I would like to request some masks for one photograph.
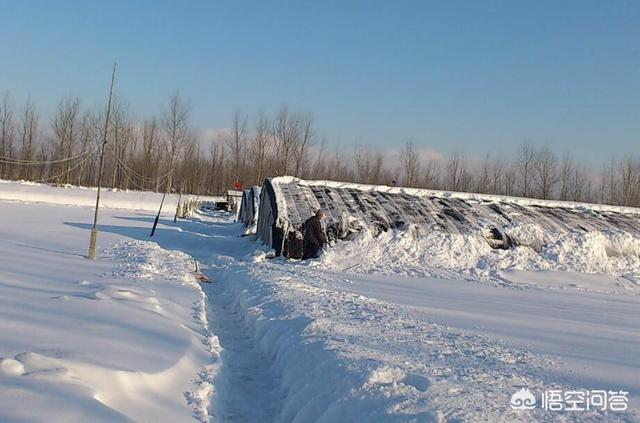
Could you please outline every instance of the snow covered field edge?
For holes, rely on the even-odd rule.
[[[6,200],[26,202],[37,202],[53,204],[95,207],[97,187],[64,186],[55,186],[25,181],[16,181],[0,180],[0,200]],[[162,199],[162,193],[143,191],[123,191],[115,189],[104,188],[101,192],[101,207],[119,209],[157,211]],[[177,194],[168,194],[164,202],[162,212],[175,212],[179,197]],[[181,201],[187,201],[191,199],[196,199],[202,201],[219,201],[222,197],[215,197],[183,195]]]
[[[220,345],[210,332],[206,311],[206,296],[195,279],[193,259],[184,252],[164,249],[146,240],[153,215],[108,209],[101,215],[100,247],[97,261],[84,259],[92,210],[88,208],[0,201],[0,213],[3,217],[0,232],[0,361],[0,422],[90,421],[94,422],[139,421],[209,421],[208,407],[214,392],[212,381],[219,366]],[[180,232],[161,224],[158,229],[179,238]]]

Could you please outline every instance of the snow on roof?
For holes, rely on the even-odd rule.
[[[269,201],[276,205],[277,213],[273,215],[276,228],[283,232],[283,239],[290,230],[299,230],[303,222],[320,208],[325,211],[327,232],[330,239],[342,239],[365,228],[375,234],[392,229],[406,229],[413,227],[419,230],[436,230],[449,233],[482,234],[494,247],[505,248],[511,245],[527,242],[519,239],[511,228],[521,224],[537,225],[545,232],[553,234],[599,231],[620,231],[640,236],[640,209],[596,204],[543,200],[504,196],[358,184],[332,181],[308,181],[288,176],[268,179],[274,198]],[[266,242],[271,239],[271,235],[262,237],[259,232],[258,236]],[[268,229],[272,225],[261,225]]]
[[[339,189],[349,189],[366,192],[376,191],[392,194],[403,194],[418,197],[433,197],[452,198],[490,202],[510,202],[526,206],[534,205],[538,206],[589,209],[597,211],[608,211],[622,213],[640,214],[640,208],[591,203],[556,200],[546,200],[513,196],[437,190],[422,188],[392,187],[385,185],[376,185],[324,180],[305,180],[290,176],[282,176],[269,179],[273,185],[288,184],[297,184],[303,186],[316,187],[320,186]]]

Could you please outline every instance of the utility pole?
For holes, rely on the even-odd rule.
[[[116,69],[116,63],[114,63],[113,68],[106,115],[101,152],[99,163],[99,169],[97,193],[93,225],[91,231],[90,243],[87,258],[92,260],[95,259],[97,236],[98,232],[97,229],[97,225],[101,188],[102,181],[104,170],[104,158],[107,141],[107,134],[110,116],[113,88]]]

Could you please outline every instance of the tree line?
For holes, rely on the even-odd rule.
[[[560,155],[548,147],[537,147],[531,144],[522,144],[514,156],[509,157],[488,153],[483,158],[475,158],[456,151],[444,157],[425,157],[413,142],[407,141],[400,150],[390,154],[359,142],[350,148],[330,147],[327,139],[319,136],[313,117],[309,114],[282,106],[273,116],[262,112],[250,120],[246,113],[235,111],[231,116],[229,128],[210,139],[202,139],[190,122],[190,106],[177,94],[170,96],[159,115],[142,121],[135,119],[130,107],[125,101],[115,98],[107,133],[107,153],[105,157],[104,185],[112,188],[178,192],[207,195],[223,194],[229,188],[259,185],[267,176],[290,175],[305,178],[518,196],[546,199],[592,202],[629,206],[640,206],[640,160],[632,155],[610,160],[598,169],[576,162],[570,154]],[[50,119],[42,119],[33,101],[28,99],[18,106],[7,92],[0,101],[0,178],[88,186],[97,184],[98,148],[103,138],[105,110],[85,108],[79,98],[65,98],[59,101]]]

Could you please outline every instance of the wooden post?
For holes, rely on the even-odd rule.
[[[155,233],[157,225],[158,225],[159,219],[163,205],[167,193],[165,189],[165,191],[163,195],[159,209],[154,221],[150,235],[150,237],[153,237]]]
[[[97,238],[98,231],[97,230],[97,225],[100,197],[102,180],[104,169],[104,157],[107,140],[107,134],[111,109],[112,95],[116,69],[116,63],[114,63],[113,68],[108,102],[102,143],[99,164],[99,169],[96,202],[93,225],[91,231],[89,249],[87,258],[91,259],[95,259]]]
[[[182,184],[179,184],[179,197],[177,202],[176,211],[174,217],[174,223],[177,222],[177,218],[179,217],[181,204],[182,186]]]
[[[167,192],[169,191],[169,183],[172,181],[174,169],[175,168],[171,167],[170,170],[169,174],[167,178],[167,182],[165,188],[159,209],[155,219],[154,222],[150,235],[150,237],[153,237],[155,233],[157,225],[158,225],[160,216]]]

